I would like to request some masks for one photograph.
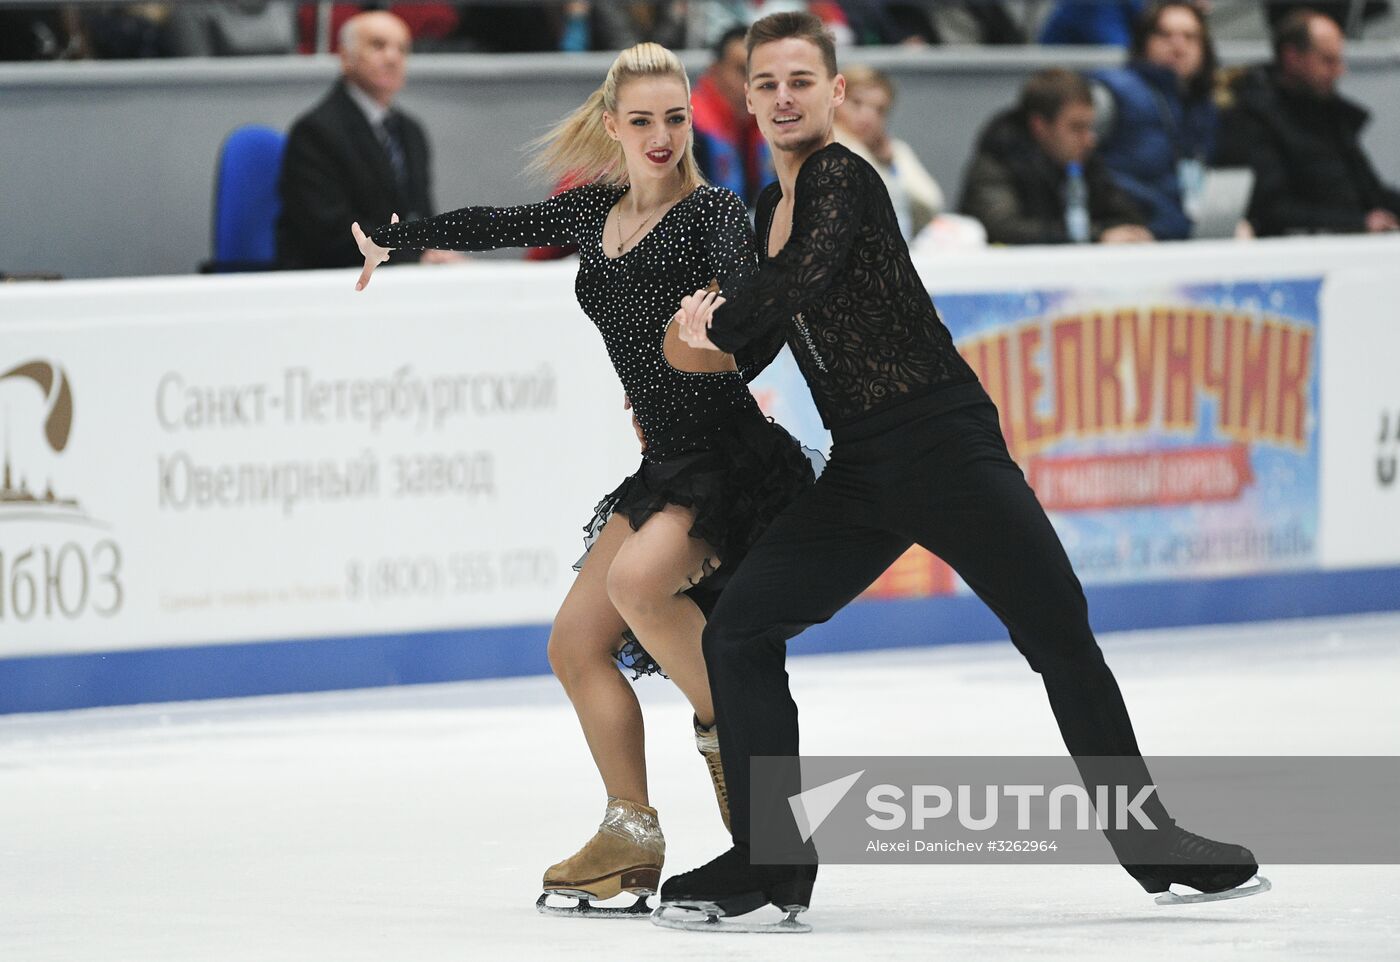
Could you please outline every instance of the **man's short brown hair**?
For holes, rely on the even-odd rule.
[[[804,12],[782,12],[766,16],[758,20],[750,27],[747,36],[747,50],[750,68],[754,49],[760,45],[790,38],[806,40],[817,47],[829,75],[833,77],[838,73],[834,39],[820,19],[814,15]]]
[[[1018,108],[1028,121],[1031,116],[1038,116],[1048,122],[1054,122],[1066,105],[1073,103],[1093,106],[1093,98],[1089,84],[1079,73],[1063,68],[1052,68],[1039,71],[1032,75],[1022,89]]]
[[[1275,62],[1281,61],[1281,51],[1285,48],[1290,48],[1300,53],[1308,53],[1313,47],[1312,24],[1319,19],[1328,19],[1325,14],[1309,9],[1296,9],[1280,20],[1274,28],[1271,39]]]

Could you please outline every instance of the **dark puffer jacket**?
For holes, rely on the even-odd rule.
[[[994,117],[979,138],[971,164],[966,172],[959,210],[983,222],[990,243],[1015,244],[1052,244],[1069,242],[1065,221],[1064,169],[1045,154],[1032,137],[1023,116],[1015,109]],[[1089,198],[1092,240],[1098,241],[1105,229],[1126,224],[1144,225],[1141,213],[1113,182],[1111,176],[1098,157],[1091,156],[1084,166]]]
[[[1295,233],[1343,233],[1364,231],[1367,214],[1378,207],[1400,215],[1400,193],[1382,182],[1361,148],[1360,135],[1370,116],[1364,108],[1338,95],[1320,98],[1282,86],[1272,70],[1262,69],[1245,74],[1235,87],[1235,105],[1223,116],[1216,163],[1221,166],[1247,166],[1253,169],[1256,179],[1248,217],[1259,236]]]

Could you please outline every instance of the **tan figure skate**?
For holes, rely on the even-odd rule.
[[[651,911],[646,899],[657,892],[664,860],[665,844],[655,809],[630,801],[609,796],[604,819],[597,832],[579,852],[546,870],[543,882],[544,891],[537,901],[537,910],[542,914],[599,918],[649,918]],[[612,898],[624,892],[639,896],[631,906],[595,907],[592,903]],[[547,904],[550,895],[570,897],[576,900],[575,904],[563,906]]]

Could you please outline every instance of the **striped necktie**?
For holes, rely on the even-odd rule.
[[[407,163],[401,133],[401,120],[396,113],[388,113],[378,126],[379,139],[394,171],[395,178],[401,188],[406,187],[407,175]]]

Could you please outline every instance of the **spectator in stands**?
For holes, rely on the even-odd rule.
[[[89,56],[79,11],[72,7],[47,9],[31,8],[8,9],[0,6],[0,61],[22,61],[79,59]]]
[[[459,7],[460,27],[458,35],[458,48],[478,52],[542,52],[559,50],[564,16],[559,3],[479,2],[474,1]]]
[[[1095,73],[1098,144],[1097,153],[1117,183],[1146,215],[1148,228],[1158,240],[1189,238],[1193,226],[1189,213],[1199,195],[1215,145],[1218,117],[1213,98],[1216,56],[1205,17],[1194,3],[1183,0],[1164,0],[1151,6],[1135,26],[1127,66]]]
[[[999,0],[841,0],[840,5],[855,42],[868,45],[989,44],[1021,44],[1026,42],[1026,33]]]
[[[1146,0],[1058,0],[1042,27],[1039,41],[1043,44],[1072,45],[1107,45],[1127,48],[1131,41],[1134,24],[1140,19]]]
[[[1095,141],[1093,100],[1087,80],[1074,72],[1056,68],[1035,73],[1023,88],[1018,106],[993,118],[980,136],[966,177],[959,210],[981,221],[992,244],[1061,244],[1073,239],[1067,221],[1067,186],[1069,165],[1080,166],[1087,191],[1088,239],[1102,243],[1152,241],[1141,216],[1093,152]]]
[[[688,0],[686,16],[687,24],[686,45],[693,49],[714,49],[724,34],[735,27],[745,28],[762,15],[758,11],[759,4],[751,0]]]
[[[846,95],[835,116],[835,139],[873,165],[881,176],[889,193],[904,239],[910,240],[941,212],[944,200],[942,191],[908,144],[889,135],[887,123],[895,93],[892,81],[882,72],[863,65],[854,65],[842,71],[846,79]]]
[[[396,212],[404,221],[431,215],[428,144],[422,126],[392,104],[405,83],[410,41],[409,28],[395,14],[379,11],[359,14],[345,22],[340,32],[342,76],[323,101],[293,124],[285,150],[280,183],[282,210],[278,225],[278,261],[285,268],[325,268],[360,265],[363,260],[347,226],[352,223],[385,223]],[[421,255],[424,263],[461,259],[460,255],[429,251]],[[418,260],[412,251],[395,252],[396,261]]]
[[[1283,20],[1298,10],[1307,9],[1326,15],[1344,29],[1351,25],[1355,0],[1270,0],[1262,7],[1271,32],[1275,31]],[[1393,10],[1391,0],[1365,0],[1359,12],[1360,20],[1356,25],[1359,29],[1367,21],[1387,15]]]
[[[714,49],[714,61],[694,86],[692,93],[693,129],[695,156],[703,174],[711,183],[731,190],[752,206],[761,190],[775,178],[769,149],[747,107],[745,87],[747,74],[746,27],[733,27],[722,35]]]
[[[290,0],[215,0],[211,2],[184,3],[173,7],[164,25],[167,50],[174,56],[228,56],[289,54],[297,49],[295,6]]]
[[[170,12],[171,5],[167,3],[137,3],[124,5],[94,5],[81,10],[82,32],[86,39],[88,53],[96,59],[142,59],[168,56],[169,52],[164,24]]]
[[[363,3],[332,3],[330,13],[330,52],[339,53],[344,24],[359,14],[375,8],[389,11],[407,26],[413,47],[420,49],[450,49],[452,45],[448,41],[460,26],[459,11],[452,3],[414,0],[410,2],[369,4]],[[299,48],[302,53],[315,53],[320,14],[317,3],[302,3],[298,11]]]
[[[686,3],[676,0],[648,3],[620,3],[615,0],[569,0],[564,6],[564,26],[559,49],[572,52],[592,50],[621,50],[645,41],[655,42],[669,48],[680,48],[685,45]]]
[[[567,52],[614,51],[642,41],[655,42],[672,49],[712,48],[729,28],[746,27],[756,19],[779,8],[807,8],[820,17],[839,36],[846,26],[838,0],[808,3],[801,0],[652,0],[648,2],[625,2],[621,0],[565,0],[551,3],[497,2],[474,1],[459,6],[462,27],[455,48],[499,52],[558,50]],[[982,3],[987,0],[957,0]]]
[[[1234,106],[1221,124],[1220,164],[1251,166],[1256,176],[1248,217],[1258,236],[1316,232],[1331,233],[1395,231],[1400,227],[1400,193],[1382,182],[1360,146],[1360,135],[1370,116],[1365,109],[1337,93],[1337,84],[1345,70],[1343,34],[1335,22],[1326,16],[1307,10],[1296,12],[1281,22],[1273,41],[1274,63],[1242,76],[1233,91]]]

